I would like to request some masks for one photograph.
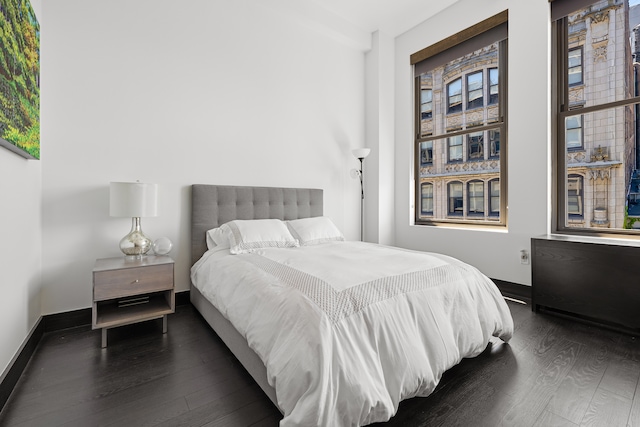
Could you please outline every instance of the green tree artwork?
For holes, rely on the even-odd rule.
[[[26,153],[25,157],[40,159],[40,89],[39,85],[40,53],[40,32],[38,22],[29,0],[0,0],[0,138]]]

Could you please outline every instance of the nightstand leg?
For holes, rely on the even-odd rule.
[[[107,346],[107,328],[102,328],[102,341],[101,346],[102,348],[106,348]]]
[[[166,313],[163,317],[163,333],[167,333],[167,316]]]

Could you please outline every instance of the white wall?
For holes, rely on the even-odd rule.
[[[0,373],[1,375],[40,316],[41,254],[41,164],[38,160],[28,160],[0,147],[0,235],[2,239],[0,246],[0,315]]]
[[[41,313],[40,295],[41,277],[41,161],[27,159],[0,147],[0,235],[2,239],[0,246],[0,319],[0,377],[5,370],[39,318]],[[37,16],[41,20],[40,10],[41,0],[30,0]]]
[[[326,212],[351,240],[359,238],[359,183],[349,177],[349,170],[357,165],[350,149],[364,145],[364,51],[308,26],[290,14],[271,8],[256,0],[99,0],[59,0],[42,4],[47,23],[42,29],[42,115],[47,118],[43,136],[43,315],[91,306],[91,270],[96,258],[121,255],[117,241],[130,230],[130,219],[108,217],[108,185],[110,181],[156,182],[160,187],[160,217],[142,219],[142,229],[153,238],[168,236],[175,244],[171,254],[176,260],[176,285],[178,292],[189,289],[190,184],[200,183],[324,188]]]
[[[519,250],[530,249],[530,238],[548,232],[549,202],[548,193],[550,152],[549,145],[549,2],[494,0],[461,0],[396,39],[395,78],[396,98],[395,167],[396,245],[404,247],[450,254],[476,266],[490,277],[527,285],[531,283],[531,265],[520,265]],[[508,162],[508,227],[506,231],[461,229],[412,225],[413,209],[413,193],[412,128],[413,93],[409,55],[500,12],[509,9]]]

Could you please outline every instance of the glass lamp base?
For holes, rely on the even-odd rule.
[[[132,223],[132,228],[130,232],[120,240],[120,248],[123,253],[128,256],[139,256],[144,255],[152,248],[152,241],[142,232],[140,224],[140,217],[134,217]]]

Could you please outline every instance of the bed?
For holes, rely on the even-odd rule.
[[[281,425],[364,425],[387,420],[394,415],[402,399],[430,395],[445,371],[467,357],[473,357],[483,352],[492,336],[508,342],[513,332],[513,322],[508,308],[495,285],[475,268],[450,257],[361,242],[347,242],[329,218],[323,217],[323,192],[316,189],[221,186],[196,184],[192,186],[192,260],[190,298],[193,304],[283,414]]]

